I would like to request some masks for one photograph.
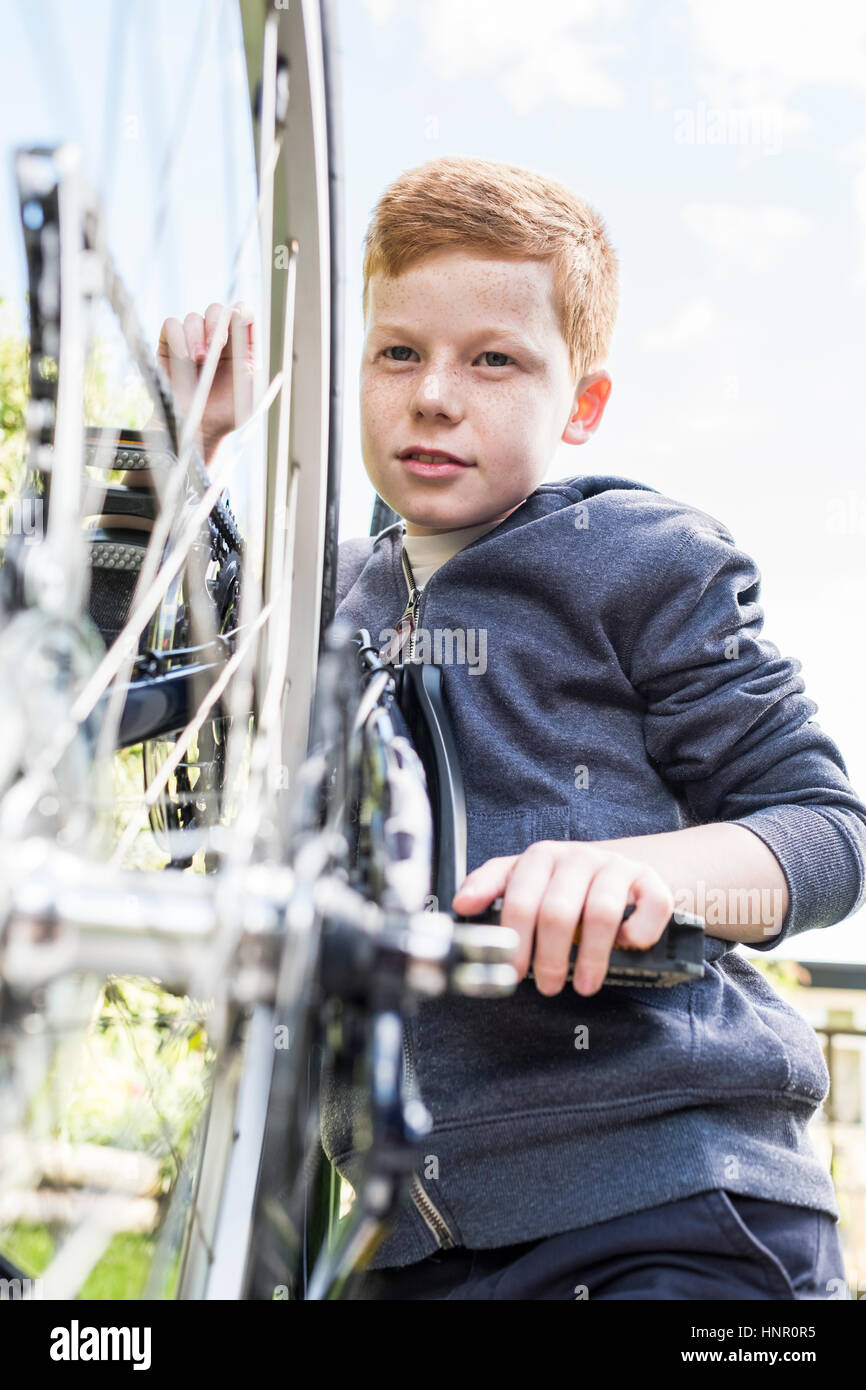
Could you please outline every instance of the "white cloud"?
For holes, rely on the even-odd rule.
[[[854,177],[852,187],[852,198],[856,214],[862,228],[866,231],[866,165]],[[862,245],[860,255],[860,261],[855,273],[853,283],[858,290],[866,289],[866,245]]]
[[[420,25],[422,41],[419,57],[441,81],[452,82],[486,76],[518,115],[526,115],[545,102],[560,102],[581,108],[616,109],[624,105],[628,94],[624,84],[608,70],[625,54],[622,22],[630,11],[632,0],[533,0],[528,7],[525,0],[417,0],[411,8]],[[383,23],[395,15],[399,0],[366,0],[367,8],[377,23]]]
[[[749,437],[754,438],[763,427],[764,422],[758,415],[752,414],[740,413],[735,405],[731,403],[723,405],[711,405],[697,407],[679,417],[677,422],[679,433],[685,435],[696,434],[701,435]]]
[[[643,344],[645,348],[656,350],[669,350],[709,339],[717,318],[715,307],[707,296],[698,296],[685,304],[667,327],[648,331],[643,335]]]
[[[366,6],[375,23],[382,26],[393,17],[398,7],[399,0],[365,0]]]
[[[839,152],[838,159],[841,164],[853,164],[855,168],[851,186],[852,200],[854,211],[863,232],[866,233],[866,136],[859,136],[852,141]],[[855,289],[860,290],[866,289],[866,234],[861,246],[860,260],[854,275],[853,284]]]
[[[779,149],[783,141],[806,134],[813,121],[793,104],[805,88],[866,91],[866,7],[857,0],[725,0],[724,4],[707,0],[684,0],[684,8],[673,12],[669,24],[691,42],[695,85],[716,109],[749,111],[774,132]]]
[[[854,0],[728,0],[723,5],[706,0],[684,0],[697,52],[705,63],[738,84],[749,99],[786,99],[800,88],[812,85],[866,91],[866,7]]]
[[[751,270],[763,270],[776,262],[782,249],[807,237],[812,232],[812,223],[795,208],[781,205],[762,205],[751,207],[722,203],[693,203],[682,207],[681,214],[686,227],[712,251],[735,254],[740,264]]]
[[[616,43],[592,43],[562,35],[554,46],[533,47],[521,60],[502,74],[496,86],[518,115],[526,115],[543,102],[561,101],[565,104],[586,109],[617,109],[625,103],[625,89],[604,71],[604,64],[609,59],[620,57],[624,51],[623,45]]]

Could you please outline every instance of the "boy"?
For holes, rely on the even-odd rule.
[[[560,183],[514,165],[448,156],[402,174],[377,203],[365,243],[361,415],[363,460],[372,484],[402,519],[373,537],[346,541],[340,551],[337,618],[369,629],[391,659],[432,660],[443,633],[465,633],[467,654],[484,634],[484,661],[439,660],[466,781],[469,871],[451,906],[469,916],[503,895],[501,922],[520,933],[518,990],[503,1000],[425,1000],[406,1034],[415,1078],[433,1119],[413,1195],[353,1291],[373,1299],[825,1299],[844,1277],[833,1185],[805,1131],[830,1082],[814,1030],[733,947],[740,941],[765,951],[792,934],[841,921],[866,899],[866,808],[851,788],[840,752],[816,723],[796,662],[761,638],[760,572],[717,519],[628,478],[581,476],[542,484],[557,442],[586,443],[601,423],[612,384],[605,367],[617,306],[617,261],[599,216]],[[601,987],[611,947],[655,942],[675,907],[702,913],[707,923],[705,978],[669,989]],[[328,1085],[323,1106],[323,1144],[348,1182],[358,1179],[352,1088]],[[566,983],[569,949],[578,921],[582,928],[573,984]],[[414,629],[399,621],[414,588]]]

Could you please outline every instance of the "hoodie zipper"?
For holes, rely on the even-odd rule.
[[[436,1238],[439,1248],[444,1249],[454,1248],[457,1244],[446,1221],[424,1189],[417,1174],[413,1172],[410,1179],[410,1194],[415,1205],[423,1219]],[[404,1025],[403,1042],[404,1074],[406,1097],[417,1094],[414,1068]]]
[[[411,1176],[410,1190],[412,1198],[423,1219],[436,1238],[439,1249],[451,1249],[456,1247],[456,1243],[446,1222],[421,1185],[417,1176],[414,1172]]]
[[[401,558],[404,574],[409,590],[409,599],[400,622],[407,620],[411,623],[409,641],[409,661],[414,661],[417,627],[421,603],[424,592],[424,586],[417,586],[406,549],[404,545],[401,551]]]
[[[445,1219],[423,1187],[417,1173],[413,1172],[410,1177],[409,1189],[411,1197],[419,1213],[434,1236],[440,1249],[456,1248],[457,1243]],[[417,625],[425,586],[417,586],[405,546],[401,552],[402,567],[409,591],[408,601],[398,624],[398,631],[406,621],[410,623],[408,661],[414,661]],[[415,1071],[404,1025],[403,1047],[404,1073],[406,1096],[417,1095]]]
[[[387,662],[394,663],[403,659],[402,655],[408,639],[408,661],[414,661],[417,621],[424,590],[415,584],[405,549],[401,553],[404,575],[409,591],[409,598],[394,630],[394,635],[380,651],[380,657]]]

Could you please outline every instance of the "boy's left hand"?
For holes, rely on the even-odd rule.
[[[246,422],[252,410],[255,369],[255,345],[253,312],[249,305],[239,301],[229,310],[219,303],[212,303],[203,315],[188,313],[183,321],[167,318],[162,325],[157,351],[158,359],[169,377],[178,406],[184,414],[188,411],[210,343],[218,334],[220,351],[199,427],[200,443],[205,461],[209,463],[223,437]],[[155,411],[145,428],[160,428],[160,417]]]
[[[525,979],[531,959],[537,988],[545,995],[559,994],[567,979],[570,950],[580,926],[578,953],[572,982],[576,991],[587,996],[602,988],[613,946],[647,948],[659,940],[674,910],[674,895],[655,868],[593,842],[543,841],[531,845],[520,855],[496,857],[486,861],[466,877],[452,901],[453,910],[464,917],[479,913],[497,897],[503,896],[500,924],[517,930],[521,940],[513,958],[520,979]],[[635,903],[635,910],[624,924],[622,919],[627,905]]]

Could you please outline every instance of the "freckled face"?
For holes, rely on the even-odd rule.
[[[369,287],[368,312],[360,375],[361,440],[364,465],[376,491],[407,523],[407,533],[421,535],[502,520],[533,492],[545,475],[573,408],[575,385],[570,368],[568,350],[557,321],[551,262],[504,260],[449,250],[429,255],[395,278],[373,275]],[[445,476],[421,476],[410,471],[397,455],[409,446],[446,451],[472,465]]]

